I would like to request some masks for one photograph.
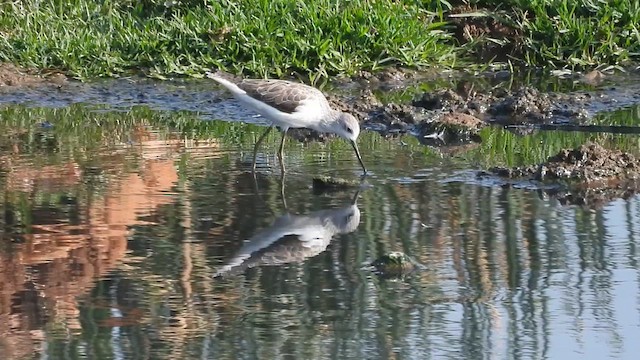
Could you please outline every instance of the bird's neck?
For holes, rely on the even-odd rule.
[[[316,129],[315,130],[322,132],[333,132],[333,130],[335,126],[335,124],[339,117],[341,112],[336,110],[330,109],[329,113],[319,122]]]

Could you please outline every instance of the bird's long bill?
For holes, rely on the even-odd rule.
[[[351,205],[356,205],[357,203],[358,198],[360,191],[360,189],[358,189],[352,198]]]
[[[365,174],[367,173],[366,168],[364,164],[361,156],[359,150],[355,141],[351,141],[352,146],[361,165]]]

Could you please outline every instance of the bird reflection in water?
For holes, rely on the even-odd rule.
[[[260,231],[247,240],[242,247],[217,270],[215,277],[227,276],[240,273],[249,268],[262,265],[280,265],[301,262],[308,258],[313,257],[325,251],[334,236],[338,234],[350,233],[356,230],[360,221],[360,211],[357,206],[358,190],[353,197],[348,205],[340,208],[327,209],[313,212],[305,215],[296,215],[287,213],[279,217],[267,228]],[[286,203],[284,197],[284,191],[282,191],[282,199],[286,209]]]

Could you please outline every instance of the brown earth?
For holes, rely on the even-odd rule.
[[[454,27],[454,35],[459,44],[476,44],[471,48],[479,61],[505,61],[509,59],[509,56],[516,58],[520,57],[523,41],[522,30],[511,26],[507,22],[503,21],[499,11],[495,9],[485,9],[464,3],[453,8],[448,15],[448,20]]]
[[[588,143],[574,149],[563,149],[557,154],[549,158],[545,163],[533,166],[507,168],[499,167],[491,168],[489,171],[503,177],[514,178],[530,177],[538,181],[547,181],[564,180],[572,182],[593,183],[605,181],[640,178],[640,159],[636,159],[633,155],[617,150],[609,150],[596,143]]]
[[[6,63],[0,63],[0,90],[18,86],[22,86],[39,85],[45,83],[51,83],[61,85],[68,79],[62,74],[55,72],[45,75],[40,75],[33,71],[24,69],[12,64]]]
[[[640,192],[640,160],[631,154],[617,150],[611,150],[594,143],[588,143],[574,149],[563,149],[543,163],[538,165],[508,168],[502,167],[489,168],[488,173],[479,173],[480,177],[495,175],[504,178],[540,182],[544,184],[561,184],[558,188],[545,189],[544,193],[557,199],[564,204],[574,204],[598,207],[616,198],[621,198],[625,199]]]
[[[384,136],[408,133],[414,134],[423,142],[440,146],[476,142],[480,140],[478,133],[484,127],[491,124],[503,126],[516,125],[583,124],[590,118],[589,109],[605,106],[615,95],[600,95],[586,92],[568,93],[543,92],[528,86],[516,87],[513,91],[498,87],[484,91],[476,90],[469,81],[460,81],[455,88],[424,92],[416,97],[411,103],[382,103],[370,89],[364,89],[359,96],[345,97],[329,95],[328,98],[333,107],[352,114],[358,118],[365,128],[379,132]],[[324,138],[306,135],[299,138],[302,140]],[[432,144],[434,136],[439,139],[438,144]]]

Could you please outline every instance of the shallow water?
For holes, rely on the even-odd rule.
[[[540,132],[522,137],[505,130],[489,129],[483,135],[483,144],[462,151],[426,148],[410,136],[388,139],[367,132],[360,143],[366,165],[373,171],[360,189],[321,194],[310,187],[316,174],[358,179],[361,171],[348,145],[339,140],[309,145],[288,141],[285,179],[274,156],[279,137],[269,137],[255,179],[249,171],[252,144],[261,128],[240,123],[202,122],[203,117],[247,119],[232,100],[214,100],[219,92],[202,88],[183,88],[189,101],[171,101],[172,90],[184,85],[165,85],[167,98],[148,96],[153,103],[131,109],[131,99],[110,104],[84,92],[79,101],[37,103],[32,105],[60,105],[59,109],[10,105],[0,111],[0,179],[3,215],[0,219],[0,351],[5,358],[85,359],[176,358],[229,359],[277,358],[340,359],[506,358],[633,359],[640,350],[640,197],[614,201],[596,209],[562,205],[533,188],[476,180],[475,171],[495,163],[516,164],[537,161],[562,148],[593,139],[637,150],[637,137],[563,132]],[[427,268],[401,278],[380,278],[366,265],[389,251],[404,251]],[[638,124],[638,108],[630,107],[599,117],[605,123]],[[271,240],[289,234],[279,247],[267,247]],[[260,256],[246,257],[247,249],[259,251]],[[151,93],[151,88],[136,88],[142,95]]]

